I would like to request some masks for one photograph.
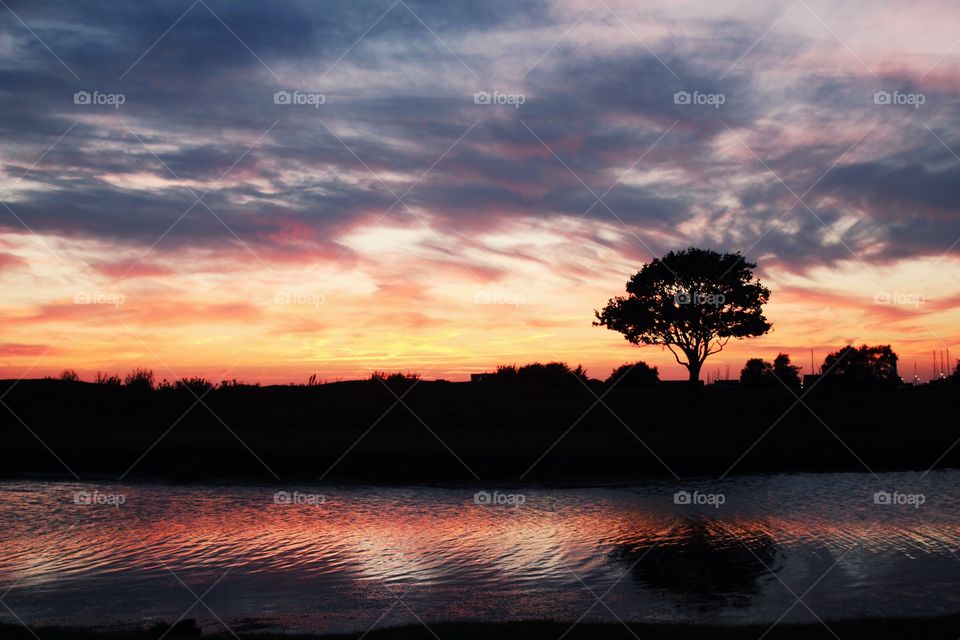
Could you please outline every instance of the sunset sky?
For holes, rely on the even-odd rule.
[[[85,378],[146,365],[163,378],[200,375],[276,383],[356,378],[378,369],[420,372],[426,378],[460,379],[502,364],[563,360],[604,378],[620,363],[641,359],[660,367],[664,379],[687,375],[660,347],[632,347],[614,332],[591,326],[593,315],[643,263],[672,249],[694,246],[745,253],[773,294],[766,312],[775,329],[765,337],[737,343],[707,361],[703,374],[739,370],[746,358],[788,352],[803,366],[850,342],[890,343],[901,356],[901,375],[931,377],[933,350],[960,353],[960,6],[955,0],[729,2],[605,0],[230,2],[226,0],[3,2],[0,9],[0,378],[38,377],[74,367]]]

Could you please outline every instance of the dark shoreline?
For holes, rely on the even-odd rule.
[[[138,392],[121,387],[43,380],[0,381],[0,393],[12,411],[0,410],[5,446],[0,452],[0,477],[11,479],[75,479],[70,470],[85,481],[250,482],[260,484],[395,484],[441,486],[529,486],[562,487],[625,485],[659,479],[715,479],[725,475],[838,472],[922,471],[960,467],[960,426],[948,420],[960,402],[958,390],[951,386],[864,391],[815,390],[799,404],[788,391],[706,388],[694,393],[682,387],[615,388],[598,404],[596,395],[575,380],[568,386],[507,385],[480,383],[421,382],[410,388],[389,389],[379,382],[359,381],[305,387],[219,388],[204,396],[202,405],[187,391]],[[408,389],[402,405],[395,402]]]
[[[561,479],[532,482],[491,479],[478,481],[470,480],[407,481],[400,479],[377,481],[361,478],[353,479],[320,480],[294,476],[278,481],[268,478],[233,477],[223,476],[169,477],[161,475],[152,477],[140,476],[121,480],[111,475],[86,474],[79,480],[67,474],[45,473],[0,473],[0,482],[74,483],[84,485],[110,485],[186,487],[236,487],[301,489],[326,487],[371,488],[383,487],[416,489],[465,490],[474,491],[481,488],[505,490],[509,488],[551,491],[605,489],[625,489],[670,481],[670,478],[659,475],[622,480],[587,479],[575,482]],[[784,471],[770,471],[730,474],[725,479],[732,480],[742,476],[757,477],[791,476],[798,474],[870,474],[864,469],[792,469]],[[702,482],[706,484],[724,481],[713,476],[684,476],[677,482],[688,483]],[[927,473],[927,469],[901,468],[877,468],[876,473]],[[957,466],[939,466],[928,473],[958,470]]]
[[[647,640],[680,640],[710,638],[714,640],[758,640],[771,625],[709,625],[662,623],[629,624],[629,629],[618,623],[582,623],[576,624],[546,621],[491,623],[456,622],[421,625],[412,625],[345,634],[305,634],[239,630],[236,636],[227,631],[198,635],[167,633],[165,639],[176,640],[192,637],[214,638],[224,640],[237,637],[267,640],[358,640],[363,637],[373,640],[466,640],[486,640],[490,638],[509,640],[556,640],[562,636],[567,640]],[[946,616],[907,618],[871,618],[855,620],[829,620],[824,623],[778,624],[763,637],[773,640],[815,639],[870,640],[901,640],[905,638],[920,640],[956,640],[960,626],[960,613]],[[36,640],[37,635],[44,640],[157,640],[168,628],[163,625],[137,630],[96,630],[68,627],[37,627],[31,631],[21,625],[0,624],[0,636],[14,640]]]

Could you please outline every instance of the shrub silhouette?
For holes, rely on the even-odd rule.
[[[97,372],[94,380],[95,384],[114,386],[119,386],[122,382],[119,376],[102,372]]]
[[[386,385],[391,389],[406,389],[413,385],[418,383],[421,379],[420,375],[416,373],[405,373],[399,372],[389,373],[381,371],[375,371],[370,378],[370,382],[379,382]]]
[[[175,383],[174,390],[181,391],[191,392],[197,396],[202,396],[214,388],[214,384],[202,377],[192,377],[190,378],[182,378]]]
[[[518,367],[514,365],[499,365],[493,377],[497,382],[509,382],[517,384],[534,384],[551,385],[575,383],[575,377],[587,382],[588,378],[586,370],[580,365],[572,369],[567,363],[556,361],[545,363],[535,362]]]
[[[229,380],[221,380],[217,386],[217,390],[226,392],[233,391],[245,391],[262,387],[260,382],[252,383],[247,383],[234,378]]]
[[[620,366],[613,370],[610,376],[606,379],[605,384],[610,385],[615,384],[619,387],[627,387],[650,386],[656,385],[659,381],[659,374],[657,366],[651,367],[641,360],[634,363],[627,363]]]
[[[373,381],[380,380],[389,383],[394,383],[418,381],[420,380],[420,375],[416,373],[403,373],[401,372],[389,373],[381,371],[375,371],[371,376],[370,380]]]
[[[152,370],[140,368],[136,368],[124,377],[124,385],[131,390],[140,391],[150,391],[154,389],[155,376]]]
[[[57,378],[60,380],[66,382],[79,382],[80,378],[78,374],[75,370],[69,369],[64,369]]]

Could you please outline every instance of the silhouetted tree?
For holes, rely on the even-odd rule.
[[[792,388],[800,388],[801,384],[800,367],[791,364],[789,356],[781,352],[774,360],[773,369],[774,375],[785,385]]]
[[[762,307],[769,299],[770,291],[752,276],[755,264],[746,262],[740,253],[719,253],[709,250],[691,248],[676,252],[672,252],[645,265],[626,283],[627,296],[610,299],[604,309],[595,312],[595,324],[622,333],[631,344],[662,345],[669,349],[678,363],[688,368],[690,382],[697,385],[702,366],[707,357],[722,350],[731,338],[739,339],[766,334],[772,326],[763,315]]]
[[[740,378],[741,385],[748,388],[776,388],[780,389],[786,386],[792,388],[799,388],[801,384],[799,372],[799,367],[791,365],[788,354],[779,353],[772,364],[758,358],[749,359],[741,371]]]
[[[740,374],[740,381],[742,386],[748,388],[770,388],[777,384],[772,377],[772,365],[760,358],[750,358],[746,363]]]
[[[575,377],[587,382],[589,379],[587,374],[587,370],[581,365],[583,364],[578,364],[577,367],[572,370],[572,373]]]
[[[144,391],[149,391],[153,389],[155,379],[154,372],[148,369],[136,368],[124,377],[124,385],[131,390]]]
[[[620,387],[650,386],[655,385],[659,382],[659,374],[657,366],[651,367],[641,360],[636,362],[624,364],[614,369],[605,382],[607,385],[616,383]]]
[[[61,372],[58,378],[59,380],[67,382],[76,382],[80,381],[80,377],[76,371],[71,369],[66,369]]]
[[[847,388],[864,388],[878,386],[890,386],[900,384],[901,380],[897,371],[898,358],[889,345],[868,346],[864,344],[858,348],[849,345],[827,356],[823,365],[824,379],[823,383],[828,386]]]

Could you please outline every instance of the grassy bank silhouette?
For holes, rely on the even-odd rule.
[[[808,390],[773,382],[754,366],[745,367],[745,384],[699,387],[658,382],[656,369],[639,363],[618,368],[605,380],[591,379],[582,368],[552,363],[503,367],[474,382],[425,381],[412,374],[375,374],[368,380],[265,387],[233,381],[216,384],[198,377],[156,384],[152,372],[140,368],[126,377],[104,376],[92,384],[67,375],[60,379],[0,381],[0,392],[9,410],[0,413],[6,439],[0,458],[5,476],[45,475],[87,478],[204,480],[215,479],[457,483],[492,481],[565,484],[623,482],[653,478],[704,476],[762,472],[920,470],[960,465],[957,426],[947,418],[955,412],[960,392],[956,377],[925,386],[821,380]]]

